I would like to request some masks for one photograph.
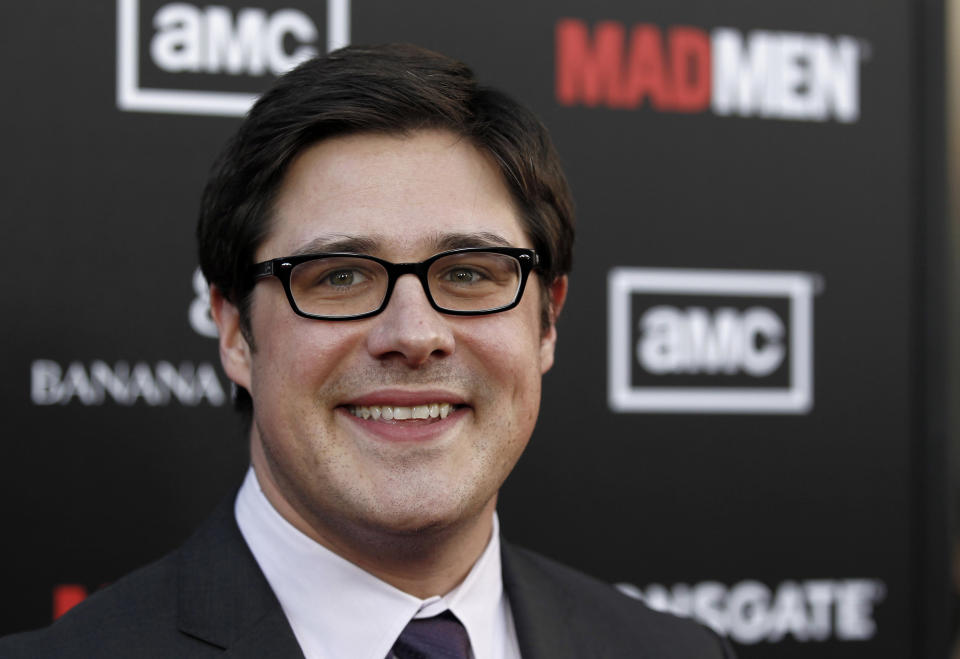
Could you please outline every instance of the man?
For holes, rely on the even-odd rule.
[[[239,493],[179,550],[93,596],[45,631],[15,637],[0,645],[0,656],[407,658],[411,657],[610,657],[703,658],[733,656],[724,642],[702,626],[660,614],[577,572],[501,542],[495,514],[497,493],[532,434],[539,406],[541,376],[553,365],[557,318],[566,296],[573,232],[568,188],[545,129],[528,111],[497,91],[479,87],[463,64],[415,47],[346,48],[305,64],[284,77],[260,99],[220,157],[205,191],[198,229],[201,265],[209,282],[223,368],[236,386],[238,406],[250,416],[251,469]]]

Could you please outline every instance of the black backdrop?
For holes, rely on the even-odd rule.
[[[503,532],[513,540],[580,567],[660,606],[697,615],[731,636],[743,657],[929,657],[943,652],[945,631],[944,424],[942,293],[942,4],[938,2],[688,0],[449,3],[353,0],[229,3],[213,6],[145,0],[110,3],[20,3],[7,7],[3,30],[6,251],[1,268],[7,282],[2,397],[7,429],[2,487],[5,565],[0,633],[46,624],[58,608],[177,545],[243,474],[247,454],[195,280],[193,225],[205,171],[253,94],[296,55],[347,42],[411,41],[463,58],[480,76],[533,106],[554,134],[575,193],[579,219],[576,260],[555,369],[546,377],[544,407],[531,446],[501,494]]]

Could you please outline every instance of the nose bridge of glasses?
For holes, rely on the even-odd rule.
[[[401,277],[409,274],[415,276],[421,285],[421,288],[428,301],[432,301],[427,275],[431,263],[419,262],[421,263],[398,263],[387,266],[390,276],[390,283],[388,296],[392,297],[393,290]],[[384,302],[389,305],[389,298]]]

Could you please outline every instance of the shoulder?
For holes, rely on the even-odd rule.
[[[504,581],[510,600],[519,634],[527,633],[536,636],[538,627],[562,625],[573,643],[582,638],[589,639],[590,653],[582,656],[649,656],[661,659],[731,659],[734,655],[728,643],[709,628],[692,620],[653,610],[641,601],[623,594],[613,586],[567,566],[530,551],[506,545],[503,551]],[[545,610],[554,620],[548,620],[544,614],[543,601],[550,601]]]
[[[123,577],[113,584],[93,594],[47,628],[15,635],[0,639],[0,658],[6,659],[33,657],[148,657],[162,649],[164,656],[171,656],[179,636],[176,632],[176,558],[172,555]]]
[[[231,604],[216,600],[214,595],[227,593],[233,601],[240,587],[231,590],[230,584],[257,570],[251,556],[245,561],[234,556],[247,551],[232,518],[232,499],[226,499],[182,547],[155,562],[131,573],[93,594],[46,628],[17,634],[0,639],[0,659],[48,657],[88,659],[103,658],[203,657],[221,649],[200,640],[194,631],[199,625],[184,625],[185,616],[204,605],[230,618]],[[209,582],[220,578],[227,586],[205,587]]]

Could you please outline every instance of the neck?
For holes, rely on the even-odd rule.
[[[487,546],[492,533],[496,496],[492,497],[477,513],[450,523],[440,523],[410,530],[397,530],[364,524],[357,520],[343,520],[323,519],[296,505],[292,497],[285,496],[274,478],[262,452],[252,446],[252,462],[261,490],[276,511],[297,529],[326,548],[394,587],[421,599],[448,593],[464,579]]]
[[[399,533],[373,531],[363,532],[354,537],[360,542],[343,542],[341,537],[315,533],[311,537],[331,550],[382,580],[403,591],[422,599],[446,594],[463,581],[483,552],[491,537],[495,498],[473,518],[448,527]]]

